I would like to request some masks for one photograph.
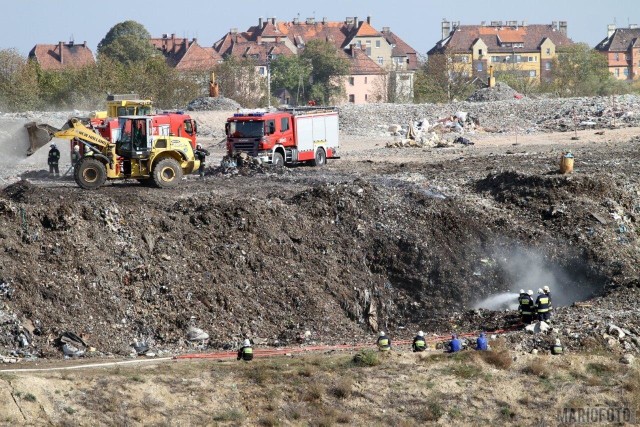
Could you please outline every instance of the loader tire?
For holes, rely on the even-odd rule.
[[[277,152],[273,154],[272,161],[273,166],[277,168],[281,168],[284,167],[284,159],[281,153]]]
[[[156,185],[161,188],[173,188],[179,185],[183,175],[180,165],[175,159],[167,158],[157,163],[153,170],[153,180]]]
[[[105,165],[97,159],[90,157],[83,157],[77,164],[74,169],[74,178],[76,183],[83,189],[94,190],[103,185],[106,180],[106,174],[107,176]]]
[[[316,152],[314,160],[312,160],[312,165],[315,166],[319,166],[317,167],[324,166],[326,163],[326,153],[324,149],[322,148],[318,148]]]

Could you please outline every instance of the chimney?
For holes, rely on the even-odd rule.
[[[271,24],[274,25],[276,24],[276,19],[277,18],[273,17],[271,19]]]
[[[390,33],[390,27],[383,27],[382,29],[382,33]]]
[[[350,47],[351,55],[354,59],[355,58],[356,52],[356,45],[354,44],[350,44]]]
[[[552,25],[552,30],[554,31],[558,29],[558,22],[556,21],[552,21],[551,27]]]
[[[175,40],[175,33],[172,33],[171,35],[171,39],[174,40]]]
[[[263,27],[263,19],[264,18],[260,17],[258,23],[259,30],[260,29],[264,28]]]
[[[237,28],[231,28],[230,31],[231,34],[236,34],[238,30]]]
[[[64,63],[63,60],[63,46],[64,44],[61,40],[58,44],[59,52],[60,64]]]
[[[612,36],[616,30],[616,24],[609,24],[607,27],[607,36],[608,38]]]
[[[298,19],[297,17],[293,19],[293,23],[294,25],[298,25],[299,23],[299,17]]]
[[[315,24],[315,18],[311,17],[306,19],[306,23],[307,25],[311,25]]]
[[[638,24],[629,24],[628,28],[631,29],[638,29]]]
[[[444,39],[448,37],[451,31],[451,22],[447,21],[445,17],[442,22],[442,26],[441,31],[442,29],[442,35],[441,39]]]
[[[358,18],[356,15],[353,19],[354,25],[356,25],[356,27],[359,23]]]
[[[367,24],[371,25],[371,16],[367,16]]]
[[[168,33],[164,33],[162,36],[163,39],[167,39],[168,37]]]
[[[85,47],[87,46],[87,42],[85,41],[84,40],[82,46]]]
[[[197,38],[194,37],[192,41],[193,44],[197,44]]]
[[[527,21],[525,20],[523,20],[521,25],[523,26],[521,27],[526,27],[527,25]]]
[[[560,21],[559,24],[559,30],[563,35],[567,36],[567,29],[568,25],[567,21]]]
[[[322,19],[322,23],[323,25],[327,23],[327,17],[323,17]]]

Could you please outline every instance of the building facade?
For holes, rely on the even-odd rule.
[[[371,16],[362,21],[355,17],[349,17],[342,21],[329,21],[325,18],[318,20],[312,17],[305,20],[295,19],[289,22],[279,22],[275,18],[259,19],[258,24],[241,33],[234,27],[212,46],[222,56],[232,55],[254,59],[261,75],[266,75],[268,61],[280,55],[299,55],[309,41],[319,39],[332,43],[350,62],[350,74],[344,78],[345,97],[342,102],[362,103],[386,101],[390,88],[386,86],[392,81],[397,82],[391,92],[400,94],[406,102],[413,98],[413,76],[417,68],[417,52],[386,26],[381,32],[372,27]],[[394,79],[387,78],[390,73],[394,75]]]
[[[554,22],[550,25],[530,24],[516,21],[491,21],[488,25],[484,22],[479,25],[462,25],[458,22],[452,22],[444,20],[442,24],[442,39],[427,53],[430,59],[435,55],[446,55],[453,70],[470,78],[487,79],[491,66],[496,74],[508,72],[540,81],[549,79],[557,49],[573,43],[567,34],[567,21]]]
[[[180,71],[187,72],[201,72],[212,71],[218,63],[223,61],[222,57],[211,47],[204,47],[199,45],[196,38],[190,40],[186,38],[176,38],[175,34],[163,34],[162,38],[151,38],[150,42],[165,58],[168,65]]]
[[[608,32],[607,37],[598,44],[595,49],[606,57],[610,73],[618,80],[637,80],[640,76],[640,28],[636,25],[631,25],[627,28],[616,28],[615,23],[608,25]]]
[[[39,65],[41,69],[48,71],[59,71],[71,69],[76,69],[95,64],[95,59],[92,51],[87,46],[86,41],[81,44],[75,43],[71,41],[67,43],[61,41],[56,44],[38,44],[34,46],[28,55],[29,60],[34,61]]]

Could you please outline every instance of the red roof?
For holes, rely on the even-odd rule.
[[[185,38],[177,38],[172,33],[171,37],[153,38],[150,41],[154,47],[163,53],[169,65],[183,71],[190,70],[208,70],[214,68],[222,59],[221,55],[216,52],[213,48],[206,48],[199,45],[196,39],[190,41]]]
[[[376,63],[375,61],[368,57],[363,49],[354,46],[349,48],[345,54],[348,58],[350,62],[350,75],[379,75],[386,74],[385,70]]]
[[[80,44],[59,42],[58,44],[41,44],[35,45],[33,49],[29,52],[29,59],[36,61],[43,70],[53,70],[76,69],[95,64],[95,59],[91,50],[86,46],[86,42]]]

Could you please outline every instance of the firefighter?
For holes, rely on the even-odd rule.
[[[50,149],[48,155],[49,175],[53,176],[55,172],[55,177],[59,177],[59,166],[60,152],[57,147],[55,143],[50,143]]]
[[[462,350],[462,344],[460,340],[455,333],[451,336],[451,340],[448,345],[448,351],[449,353],[453,353],[458,352]]]
[[[73,147],[71,155],[71,160],[73,167],[77,164],[81,157],[80,151],[80,147],[77,143],[73,145]]]
[[[476,350],[481,350],[485,351],[488,350],[488,343],[484,332],[482,332],[479,336],[476,341]]]
[[[551,348],[551,354],[555,355],[559,355],[563,354],[563,348],[559,339],[556,339],[554,344]]]
[[[424,339],[424,335],[423,331],[419,331],[416,336],[413,340],[412,347],[413,352],[420,352],[424,351],[427,347],[426,343]]]
[[[379,335],[379,336],[377,340],[377,345],[380,352],[389,351],[391,348],[391,341],[388,336],[386,336],[385,332],[381,331],[380,330]]]
[[[549,299],[549,312],[550,314],[553,309],[552,304],[552,299],[549,286],[545,285],[542,289]]]
[[[206,156],[210,155],[209,151],[205,150],[200,143],[196,145],[196,149],[194,152],[196,159],[200,161],[200,166],[198,171],[199,175],[202,179],[204,176],[205,166]]]
[[[522,289],[519,299],[519,309],[523,323],[530,324],[533,319],[534,311],[534,302],[532,298],[533,292],[532,290],[529,290],[525,293]]]
[[[249,339],[245,339],[243,343],[243,345],[238,351],[237,360],[251,361],[253,358],[253,350],[251,342]]]
[[[539,321],[548,321],[550,318],[549,308],[550,306],[550,299],[544,292],[542,288],[538,288],[538,296],[536,300],[535,305],[537,316]]]

